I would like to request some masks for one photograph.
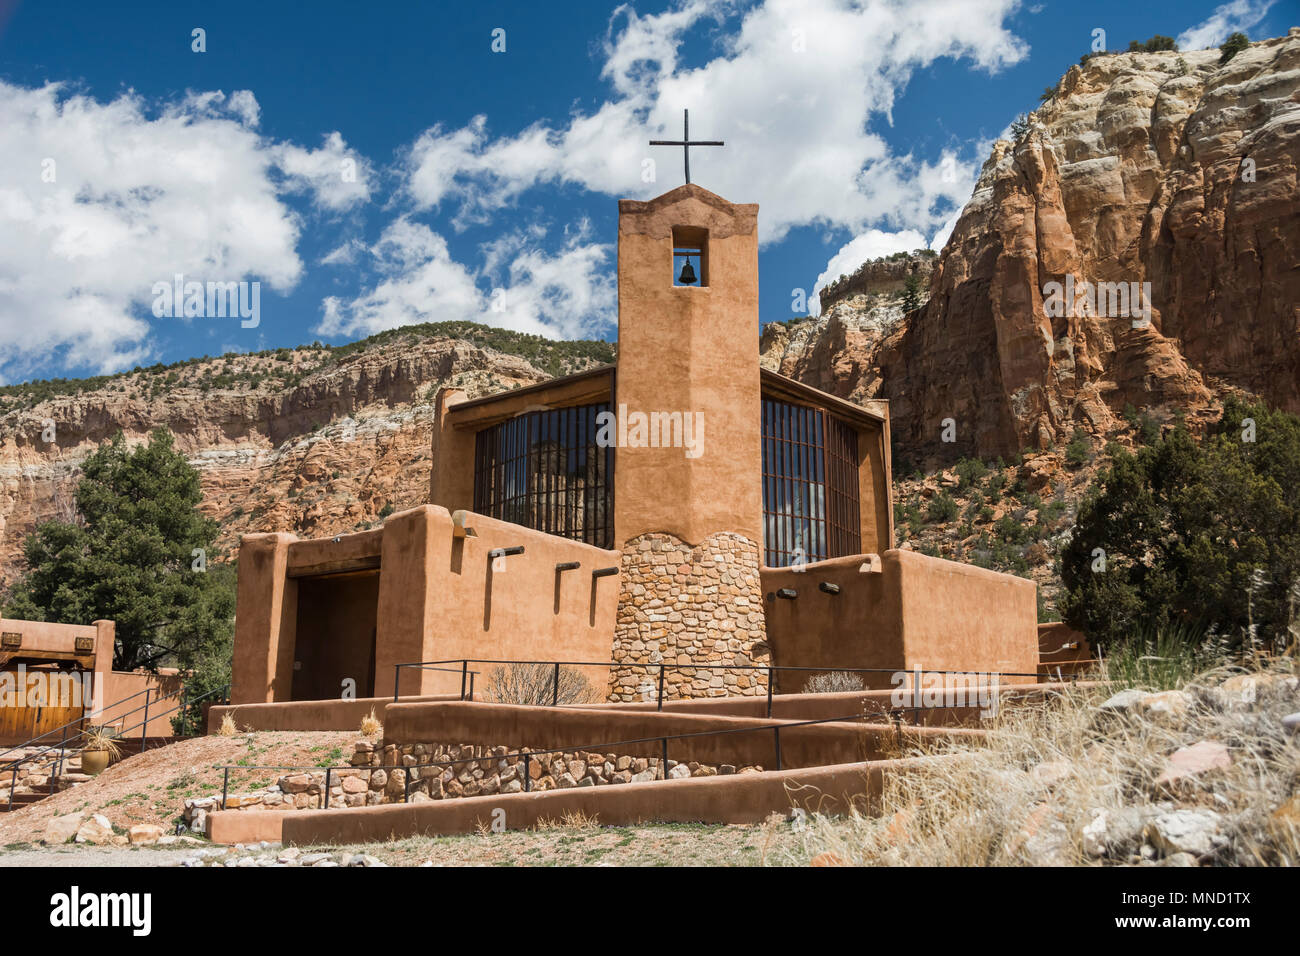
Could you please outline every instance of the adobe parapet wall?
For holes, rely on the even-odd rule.
[[[861,555],[812,563],[799,568],[763,568],[761,572],[768,633],[776,665],[880,669],[882,673],[863,676],[866,688],[890,688],[893,672],[950,670],[973,674],[1024,674],[1028,677],[1003,677],[1001,683],[1033,683],[1038,670],[1038,646],[1036,585],[1030,580],[895,548],[879,556]],[[799,692],[810,675],[787,674],[778,674],[776,687],[783,692]],[[796,593],[792,599],[777,596],[782,589]]]

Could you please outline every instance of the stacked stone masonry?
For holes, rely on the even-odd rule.
[[[44,747],[17,748],[6,756],[0,764],[4,768],[0,775],[0,805],[8,805],[11,794],[15,797],[59,791],[92,780],[91,776],[81,772],[79,751],[71,750],[61,754],[57,751],[50,752]]]
[[[623,548],[621,586],[612,661],[643,666],[612,667],[607,699],[622,702],[657,700],[660,664],[664,662],[664,699],[766,694],[766,671],[707,669],[690,665],[716,664],[765,666],[769,663],[760,575],[760,549],[757,543],[732,532],[711,535],[695,548],[668,533],[648,533],[630,540]]]
[[[350,767],[330,770],[329,808],[356,807],[405,802],[408,788],[411,802],[522,792],[525,769],[521,749],[502,746],[439,744],[377,745],[365,740],[357,742]],[[647,782],[663,779],[662,759],[587,752],[551,752],[529,757],[527,773],[531,778],[530,791]],[[227,794],[224,810],[279,810],[318,809],[323,805],[326,770],[303,770],[282,775],[274,785],[250,793]],[[703,765],[696,762],[682,763],[668,759],[668,779],[761,772],[762,766]],[[222,808],[220,796],[186,799],[183,818],[193,832],[205,832],[208,813]]]

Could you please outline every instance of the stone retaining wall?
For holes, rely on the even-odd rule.
[[[52,781],[56,790],[62,790],[93,779],[90,775],[81,772],[79,750],[69,750],[63,755],[61,763],[58,752],[46,752],[44,747],[19,748],[1,760],[0,765],[6,768],[0,774],[0,804],[8,804],[11,792],[15,797],[45,791]],[[16,761],[20,761],[15,775],[11,765]],[[54,775],[57,768],[61,773]]]
[[[411,802],[522,792],[524,763],[520,748],[431,743],[397,746],[358,741],[349,767],[331,770],[329,808],[358,807],[405,802],[408,778]],[[529,758],[530,791],[539,791],[663,780],[662,758],[586,752],[549,753]],[[324,769],[286,773],[273,785],[257,791],[227,795],[224,810],[294,810],[322,808],[326,773]],[[709,766],[695,762],[683,763],[668,759],[668,779],[760,772],[762,767]],[[186,799],[184,806],[184,820],[193,832],[205,832],[208,813],[222,809],[220,796]]]

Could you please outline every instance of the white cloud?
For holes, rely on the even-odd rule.
[[[333,132],[325,137],[321,149],[310,150],[286,143],[277,143],[270,149],[275,164],[284,176],[286,189],[295,192],[311,192],[317,205],[333,211],[342,211],[369,200],[373,169],[366,159],[348,148],[339,132]]]
[[[727,148],[694,150],[692,179],[733,200],[760,202],[763,241],[780,240],[793,225],[816,223],[857,232],[881,223],[931,232],[967,198],[974,171],[964,167],[955,178],[941,177],[934,165],[892,151],[883,138],[868,129],[874,117],[887,122],[897,96],[914,71],[941,57],[963,58],[990,72],[1020,60],[1027,48],[1002,25],[1019,0],[861,0],[774,0],[742,10],[732,4],[685,0],[665,13],[641,17],[626,6],[615,11],[605,46],[602,74],[616,95],[589,114],[578,111],[562,127],[538,123],[514,135],[493,136],[483,115],[458,130],[435,126],[420,136],[405,159],[406,188],[419,210],[455,203],[455,225],[484,221],[539,184],[575,183],[599,193],[648,197],[680,182],[680,150],[646,146],[648,138],[680,138],[682,107],[691,107],[695,138],[725,139]],[[701,67],[688,69],[679,62],[680,41],[711,19],[723,19],[732,30],[720,53]],[[656,161],[656,182],[642,181],[645,159]]]
[[[922,234],[914,230],[905,230],[893,233],[872,229],[857,236],[843,246],[829,261],[826,268],[817,279],[812,295],[808,299],[810,314],[820,315],[819,291],[842,276],[850,274],[867,261],[900,252],[906,252],[926,247],[926,240]]]
[[[446,240],[426,226],[403,216],[388,226],[370,253],[369,265],[378,276],[373,287],[355,298],[326,297],[322,320],[315,331],[326,336],[362,336],[408,324],[465,319],[556,339],[594,334],[611,321],[615,307],[615,292],[608,268],[609,247],[588,242],[589,230],[584,223],[564,241],[559,252],[551,255],[540,246],[545,233],[537,229],[502,237],[485,247],[485,265],[476,271],[452,259]]]
[[[151,358],[150,339],[159,322],[184,321],[151,317],[152,285],[180,273],[199,281],[259,280],[273,291],[288,291],[299,281],[303,267],[296,250],[301,225],[279,196],[282,191],[309,191],[317,204],[333,210],[365,197],[330,183],[325,173],[347,148],[335,135],[316,151],[269,142],[255,131],[260,110],[251,91],[194,93],[154,109],[133,92],[104,103],[53,84],[31,89],[0,82],[0,377],[10,380],[53,367],[110,372]]]
[[[1250,28],[1262,21],[1277,0],[1234,0],[1218,6],[1206,20],[1183,31],[1176,39],[1178,47],[1183,50],[1198,50],[1220,46],[1232,32],[1248,32]]]

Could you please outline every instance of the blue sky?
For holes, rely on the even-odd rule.
[[[601,4],[315,3],[40,3],[0,0],[0,381],[102,373],[157,361],[322,341],[341,343],[408,322],[469,319],[557,337],[613,337],[615,326],[614,251],[617,197],[647,198],[681,183],[680,150],[647,147],[648,138],[678,138],[682,107],[691,108],[692,135],[729,144],[692,155],[692,179],[734,201],[760,203],[761,320],[790,319],[796,288],[808,291],[868,257],[942,240],[994,139],[1104,33],[1109,50],[1159,32],[1201,48],[1240,28],[1256,39],[1285,33],[1291,13],[1282,2],[1018,3],[1013,0],[798,0]],[[188,280],[260,282],[260,317],[254,329],[229,318],[155,318],[153,286],[179,273]],[[203,29],[205,51],[194,51],[193,29]]]

